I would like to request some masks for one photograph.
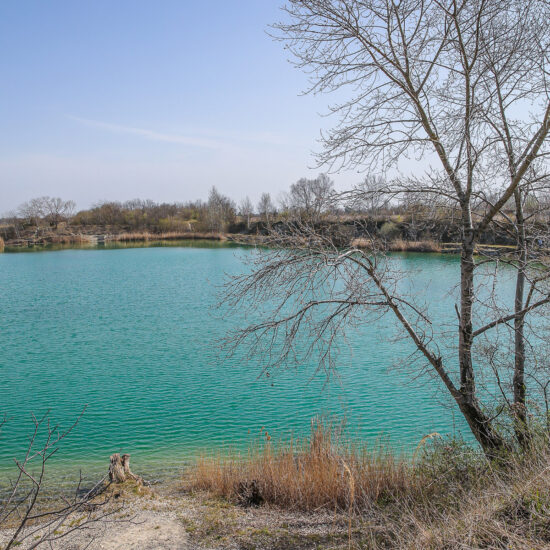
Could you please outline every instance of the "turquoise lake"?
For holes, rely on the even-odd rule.
[[[315,362],[284,370],[269,378],[258,378],[262,365],[244,360],[244,351],[228,359],[218,346],[226,331],[242,322],[239,313],[216,309],[224,273],[239,273],[244,269],[242,258],[251,250],[212,243],[203,245],[111,249],[72,249],[32,253],[0,254],[0,396],[0,412],[10,418],[0,437],[0,477],[5,477],[14,457],[21,457],[31,426],[30,413],[40,416],[49,410],[52,420],[67,428],[87,404],[87,409],[77,427],[63,443],[52,466],[67,475],[82,469],[89,476],[106,471],[112,452],[129,452],[135,472],[161,472],[163,467],[183,465],[198,454],[228,448],[245,449],[264,426],[274,439],[308,434],[311,418],[322,413],[337,420],[346,418],[349,433],[374,445],[382,433],[395,449],[410,453],[424,435],[434,432],[469,435],[465,425],[436,382],[423,377],[414,379],[406,368],[393,366],[413,351],[408,341],[393,341],[394,321],[388,316],[372,326],[351,331],[341,357],[338,379],[315,375]],[[439,255],[403,254],[393,258],[410,274],[408,285],[427,294],[432,314],[439,323],[454,322],[453,289],[458,277],[458,258]]]

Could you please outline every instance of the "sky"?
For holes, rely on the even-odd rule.
[[[313,177],[319,172],[312,152],[319,149],[320,129],[330,127],[330,120],[324,117],[331,97],[300,94],[307,86],[307,76],[289,63],[287,51],[267,34],[269,25],[285,17],[280,8],[284,0],[201,0],[137,0],[0,1],[0,214],[6,213],[31,198],[46,195],[74,200],[81,209],[103,200],[149,199],[168,202],[206,199],[211,185],[238,201],[247,194],[255,202],[265,190],[276,198],[301,176]],[[333,176],[338,188],[357,182],[362,175],[350,172]]]

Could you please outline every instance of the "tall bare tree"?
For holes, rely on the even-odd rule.
[[[272,218],[275,210],[275,207],[272,201],[270,193],[262,193],[258,205],[258,210],[263,220],[268,228],[271,227]]]
[[[239,208],[239,212],[242,217],[246,220],[247,229],[251,229],[250,228],[251,217],[253,213],[253,206],[250,199],[247,195],[241,202]]]
[[[236,333],[234,343],[249,341],[257,350],[280,337],[285,343],[270,348],[273,365],[290,359],[294,340],[305,325],[323,363],[332,359],[331,348],[348,322],[368,321],[373,316],[390,310],[429,368],[441,380],[462,413],[473,434],[488,455],[496,454],[509,445],[492,406],[478,389],[479,369],[475,364],[474,341],[496,329],[515,324],[514,410],[526,410],[521,327],[525,317],[550,302],[543,271],[537,276],[525,275],[525,249],[520,208],[512,215],[518,238],[517,255],[509,261],[519,270],[516,298],[507,308],[487,308],[490,302],[477,293],[478,269],[487,269],[487,262],[476,259],[476,247],[493,226],[503,222],[510,199],[520,205],[533,168],[546,172],[550,124],[549,39],[550,3],[541,0],[290,0],[285,8],[287,19],[276,26],[276,35],[295,56],[296,64],[311,75],[311,93],[347,90],[349,99],[330,108],[340,121],[323,138],[324,146],[318,161],[336,170],[343,167],[375,171],[395,166],[403,171],[402,158],[413,155],[424,163],[424,172],[393,178],[384,188],[375,190],[386,198],[418,195],[442,202],[459,218],[460,271],[454,358],[446,355],[427,311],[399,292],[398,275],[392,268],[391,258],[381,258],[377,252],[356,248],[347,235],[320,231],[306,225],[289,227],[284,237],[273,237],[278,249],[259,253],[253,272],[231,281],[229,297],[235,303],[251,297],[280,300],[276,310],[264,311],[267,320]],[[373,191],[358,188],[348,193],[345,199],[367,197]],[[515,416],[524,426],[527,416],[523,411]]]
[[[76,204],[70,200],[66,201],[58,197],[51,197],[46,196],[35,198],[23,204],[19,208],[19,214],[30,223],[38,227],[41,221],[45,221],[56,229],[61,221],[67,219],[73,214]]]
[[[303,178],[299,179],[296,183],[292,184],[289,193],[289,205],[292,210],[302,216],[310,218],[314,221],[318,222],[322,213],[328,210],[333,203],[332,198],[334,191],[334,182],[325,174],[320,174],[317,178],[313,179]]]
[[[236,208],[234,203],[230,198],[223,195],[213,186],[210,191],[207,205],[208,219],[208,223],[210,231],[219,232],[224,232],[228,224],[234,222]]]

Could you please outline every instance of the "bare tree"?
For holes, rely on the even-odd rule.
[[[334,182],[325,174],[320,174],[317,178],[313,179],[302,178],[295,183],[291,185],[289,196],[289,206],[293,211],[301,216],[306,216],[317,222],[320,220],[321,214],[334,204],[331,200],[334,190]]]
[[[53,506],[51,502],[46,506],[41,501],[46,483],[48,462],[59,449],[62,442],[76,426],[80,417],[66,431],[61,431],[57,426],[51,425],[48,413],[39,419],[31,414],[33,427],[24,457],[20,460],[15,460],[16,474],[9,487],[0,497],[0,527],[7,536],[7,541],[4,550],[8,550],[25,543],[25,548],[32,549],[42,546],[51,546],[55,541],[68,536],[78,530],[89,528],[114,515],[120,510],[120,506],[109,510],[110,496],[104,493],[108,486],[103,478],[91,488],[83,489],[81,477],[71,496],[62,496],[61,503]],[[7,421],[6,416],[0,423],[0,433],[5,428]]]
[[[360,212],[364,211],[372,215],[378,214],[381,208],[388,206],[388,200],[384,193],[386,186],[386,180],[381,176],[373,174],[365,175],[363,180],[357,187],[359,193],[355,193],[347,205],[351,210]]]
[[[25,220],[29,224],[34,225],[38,228],[45,214],[43,202],[41,198],[35,198],[19,206],[18,211],[19,216]]]
[[[59,223],[64,220],[68,219],[74,212],[76,206],[75,202],[70,200],[66,201],[58,197],[43,197],[43,209],[45,218],[54,229],[57,229]]]
[[[239,212],[242,217],[246,220],[247,229],[250,229],[250,225],[251,217],[253,213],[253,206],[250,199],[247,195],[240,203]]]
[[[296,58],[297,65],[311,74],[311,92],[327,92],[347,88],[350,99],[330,108],[340,121],[323,139],[324,147],[318,160],[334,169],[342,167],[378,170],[396,165],[406,155],[414,155],[428,166],[424,174],[411,174],[393,178],[381,192],[386,200],[417,194],[446,200],[450,210],[459,214],[460,275],[456,325],[452,334],[457,356],[444,356],[446,344],[426,310],[399,291],[398,276],[390,258],[381,257],[375,243],[370,253],[358,248],[344,235],[327,234],[306,225],[289,227],[284,237],[274,237],[274,244],[285,248],[259,254],[254,272],[234,280],[230,286],[233,304],[253,295],[255,305],[279,299],[279,308],[265,312],[266,320],[235,334],[234,343],[250,342],[257,350],[262,342],[279,342],[270,348],[273,366],[291,358],[299,328],[307,326],[307,333],[318,348],[322,363],[328,362],[337,336],[349,322],[366,322],[387,311],[392,313],[424,362],[443,383],[487,455],[493,456],[509,446],[491,401],[486,401],[477,386],[481,375],[473,357],[476,339],[512,322],[519,337],[515,357],[521,356],[521,320],[550,302],[544,275],[523,278],[530,284],[524,290],[520,278],[515,302],[506,307],[490,308],[491,300],[482,298],[475,283],[489,271],[487,260],[477,260],[475,252],[484,235],[507,215],[504,205],[521,194],[536,163],[544,172],[550,131],[549,30],[550,4],[542,0],[289,0],[285,10],[290,19],[276,26],[276,33]],[[516,362],[515,400],[523,410],[526,406],[521,369]],[[518,237],[518,255],[510,261],[522,274],[527,240]],[[346,194],[344,199],[367,198],[372,191],[359,188]],[[525,425],[526,414],[515,416]],[[522,233],[521,221],[514,226]]]
[[[217,232],[224,232],[228,224],[234,222],[236,208],[235,205],[231,199],[219,193],[215,186],[213,186],[210,191],[207,205],[208,219],[208,223],[210,231]]]
[[[46,196],[32,199],[19,207],[19,214],[30,223],[34,225],[39,226],[40,221],[44,220],[51,226],[57,229],[59,223],[68,218],[73,214],[76,204],[70,200],[66,201],[58,197],[49,197]]]
[[[260,198],[258,205],[258,210],[263,220],[268,228],[271,226],[272,219],[275,209],[273,202],[269,193],[263,193]]]
[[[21,221],[18,216],[18,212],[12,211],[5,213],[4,220],[9,227],[2,227],[3,236],[6,241],[9,237],[10,239],[9,233],[11,233],[11,228],[13,228],[13,234],[16,238],[20,238],[21,225]]]

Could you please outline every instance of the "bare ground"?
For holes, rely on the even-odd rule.
[[[162,487],[153,489],[146,489],[137,495],[135,490],[126,493],[112,505],[114,514],[84,529],[74,531],[43,547],[58,550],[177,550],[200,549],[225,550],[341,549],[349,547],[348,520],[345,516],[322,511],[307,514],[283,510],[268,506],[245,508],[202,494],[187,494],[175,487]],[[9,531],[0,532],[0,549],[8,540]],[[358,534],[357,525],[353,527],[351,535],[356,544]],[[33,544],[31,540],[15,547],[22,550]],[[65,534],[60,530],[57,536]]]

